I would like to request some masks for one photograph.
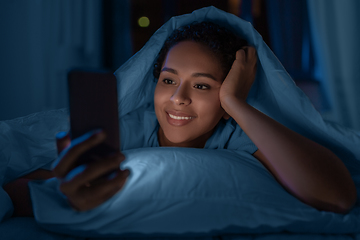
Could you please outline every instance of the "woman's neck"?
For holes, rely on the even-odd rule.
[[[197,148],[204,148],[207,140],[208,140],[213,133],[214,131],[214,129],[209,132],[208,133],[190,141],[183,142],[179,143],[174,143],[168,140],[165,135],[160,125],[158,132],[158,138],[159,146],[164,147],[178,147]]]

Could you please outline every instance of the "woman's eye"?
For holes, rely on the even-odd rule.
[[[196,84],[194,87],[201,90],[205,90],[211,88],[209,86],[200,84]]]
[[[168,79],[164,79],[163,82],[166,84],[173,84],[174,86],[175,82],[172,80]]]

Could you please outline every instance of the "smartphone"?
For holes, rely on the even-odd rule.
[[[106,137],[105,141],[82,155],[79,160],[79,165],[91,160],[95,157],[107,155],[120,150],[120,139],[119,124],[118,109],[117,86],[116,79],[112,72],[95,71],[71,70],[68,74],[68,87],[69,99],[70,121],[70,133],[71,139],[75,139],[93,130],[101,129],[106,133]]]

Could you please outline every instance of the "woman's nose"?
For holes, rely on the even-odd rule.
[[[176,104],[177,105],[185,105],[185,106],[190,104],[191,103],[191,99],[188,94],[185,86],[181,85],[176,89],[176,90],[172,96],[170,100]]]

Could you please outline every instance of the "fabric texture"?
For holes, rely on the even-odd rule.
[[[259,161],[245,151],[238,151],[235,143],[229,143],[226,149],[156,148],[136,148],[138,145],[123,147],[135,149],[123,151],[127,159],[121,166],[130,168],[132,172],[123,190],[95,209],[80,213],[72,210],[58,189],[58,181],[54,179],[29,183],[36,220],[40,226],[52,231],[86,237],[145,236],[199,236],[231,233],[236,234],[289,232],[306,233],[337,233],[341,234],[360,233],[360,210],[359,201],[351,212],[345,215],[319,211],[304,204],[283,189]],[[329,148],[342,159],[352,175],[359,193],[360,189],[360,136],[359,132],[325,122],[301,90],[297,88],[282,66],[251,25],[235,16],[212,7],[208,7],[183,16],[174,17],[158,30],[143,48],[123,65],[115,74],[118,80],[120,118],[138,109],[152,104],[155,85],[152,69],[155,58],[165,40],[174,29],[195,21],[213,21],[239,34],[258,50],[258,66],[256,79],[249,96],[248,103],[293,130]],[[21,168],[18,173],[16,167],[12,168],[15,172],[8,175],[14,177],[23,172],[49,164],[50,160],[38,156],[54,156],[54,146],[47,145],[45,140],[55,128],[54,123],[66,125],[66,121],[55,119],[51,123],[40,119],[29,126],[15,125],[11,131],[21,133],[19,138],[24,139],[21,145],[13,146],[13,152],[2,151],[4,162],[12,157],[11,166],[22,165],[22,156],[27,156],[29,166]],[[52,131],[45,131],[42,127],[39,134],[31,130],[42,123]],[[31,145],[31,152],[27,152],[27,145]],[[2,139],[1,144],[5,145],[7,139]],[[45,119],[52,119],[48,114]],[[149,145],[154,144],[150,139]]]

